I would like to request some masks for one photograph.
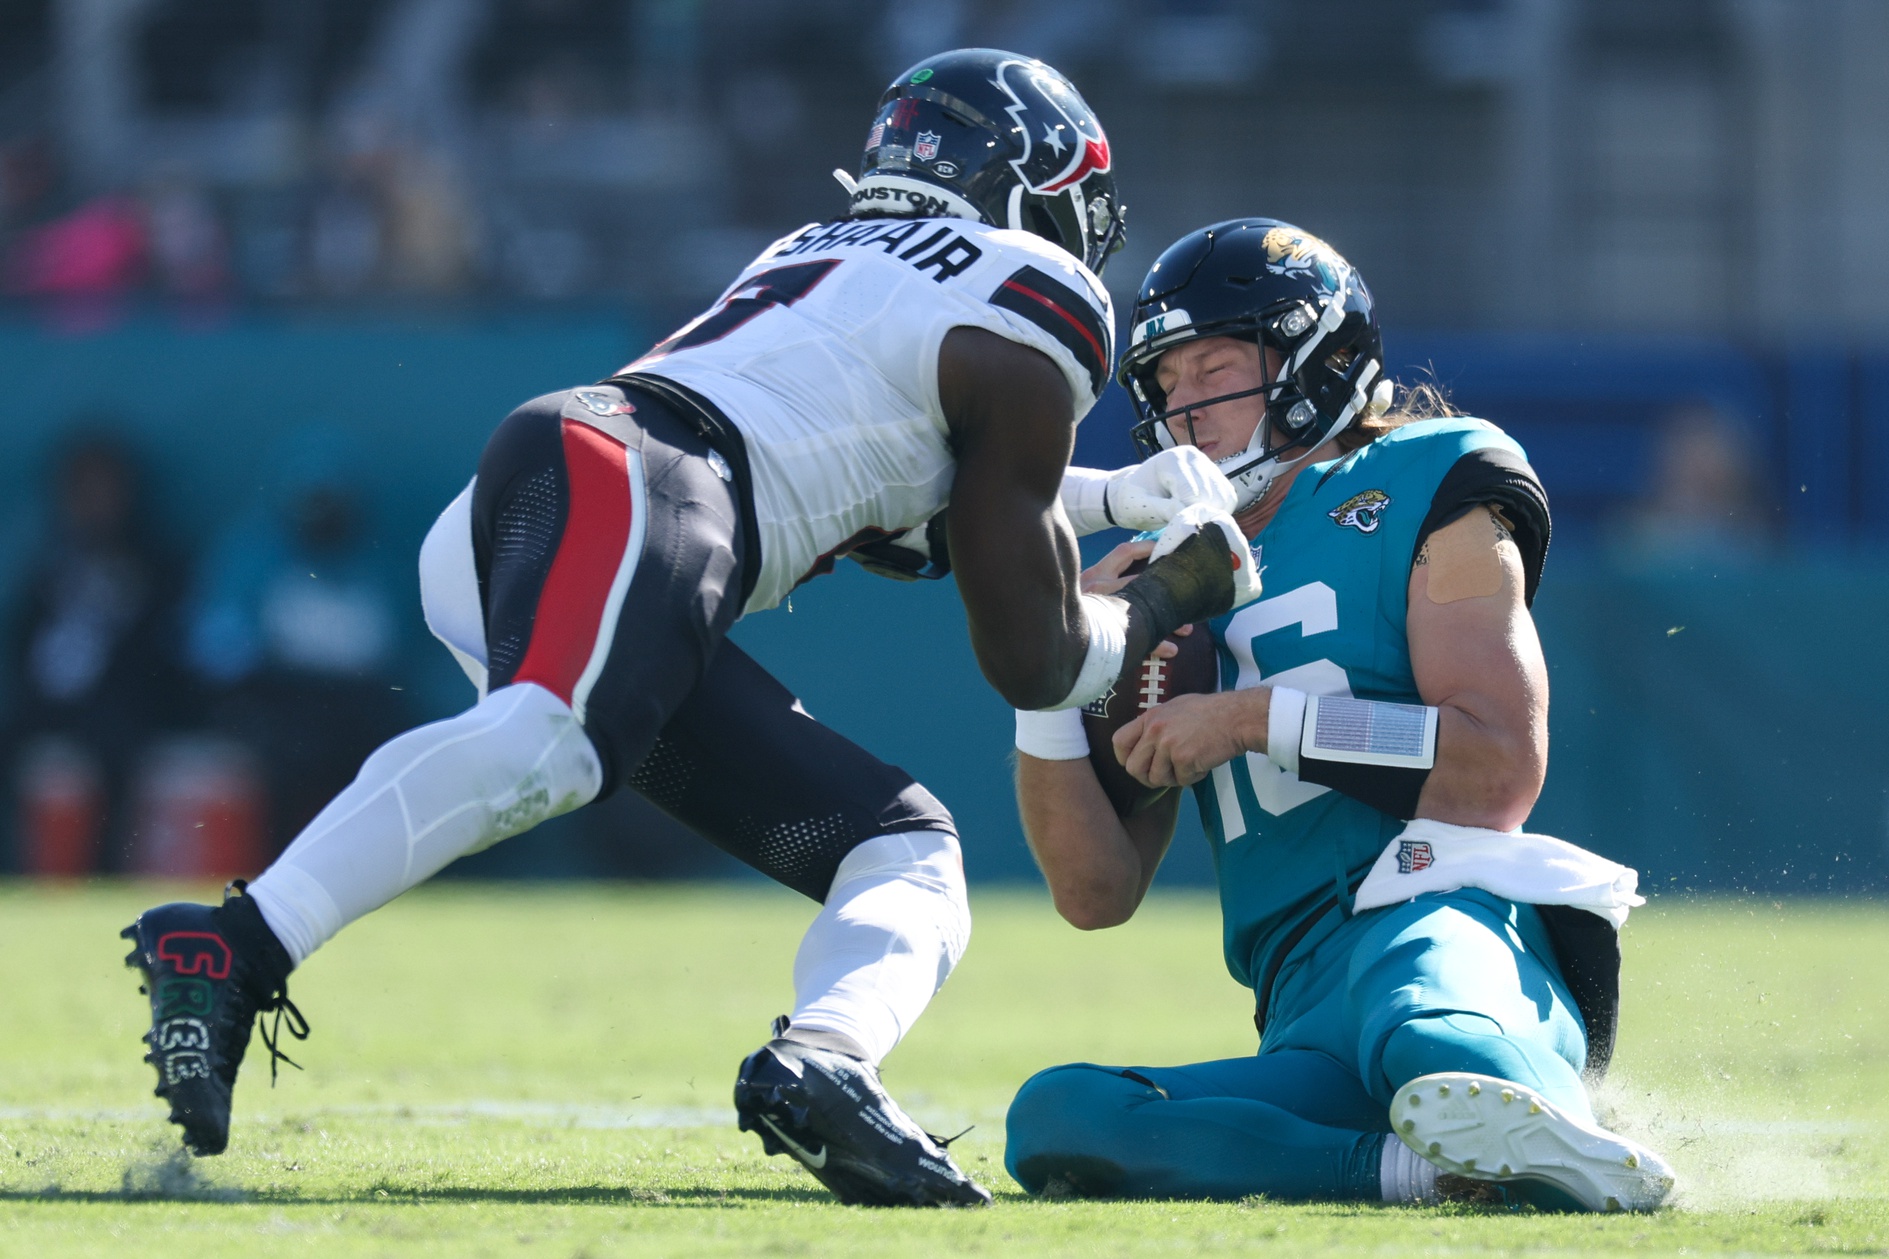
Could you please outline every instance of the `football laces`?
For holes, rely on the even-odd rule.
[[[1144,661],[1141,673],[1141,684],[1138,690],[1139,697],[1138,707],[1143,710],[1151,709],[1164,701],[1167,685],[1166,670],[1168,661],[1152,655]]]

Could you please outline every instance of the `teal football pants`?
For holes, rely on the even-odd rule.
[[[1080,1063],[1050,1068],[1027,1080],[1008,1111],[1006,1168],[1024,1188],[1038,1193],[1053,1182],[1068,1191],[1097,1196],[1235,1198],[1261,1193],[1280,1199],[1377,1198],[1388,1104],[1397,1087],[1421,1075],[1446,1071],[1476,1071],[1528,1084],[1574,1115],[1592,1115],[1580,1072],[1586,1053],[1585,1035],[1536,911],[1477,890],[1438,894],[1319,925],[1280,970],[1265,1041],[1256,1056],[1168,1068],[1122,1068]]]

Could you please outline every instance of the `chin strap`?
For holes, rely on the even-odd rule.
[[[1264,471],[1268,474],[1249,499],[1240,502],[1235,511],[1242,511],[1261,502],[1275,484],[1280,473],[1311,459],[1337,436],[1349,428],[1359,416],[1374,417],[1389,410],[1394,398],[1394,385],[1389,378],[1381,376],[1381,364],[1373,360],[1361,374],[1350,400],[1333,425],[1316,443],[1296,458],[1284,462],[1276,457],[1237,474],[1228,474],[1228,478],[1238,490],[1256,472]],[[1267,421],[1263,418],[1253,440],[1257,441],[1266,429]],[[1233,463],[1250,453],[1251,442],[1247,451],[1221,463]]]
[[[832,172],[833,177],[839,182],[849,197],[856,193],[859,187],[858,182],[853,176],[841,168],[835,168]]]

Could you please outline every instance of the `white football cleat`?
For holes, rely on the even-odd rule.
[[[1644,1146],[1563,1112],[1531,1088],[1497,1077],[1472,1073],[1437,1073],[1417,1078],[1397,1090],[1389,1112],[1393,1130],[1404,1143],[1443,1172],[1513,1186],[1517,1196],[1547,1207],[1563,1195],[1585,1210],[1599,1212],[1656,1210],[1675,1187],[1675,1173],[1664,1159]],[[1531,1184],[1560,1192],[1530,1195]]]

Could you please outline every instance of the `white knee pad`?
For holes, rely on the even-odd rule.
[[[911,1027],[964,954],[971,926],[961,855],[956,837],[942,831],[920,830],[877,837],[858,846],[841,861],[824,907],[807,933],[795,961],[796,1008],[791,1020],[793,1026],[842,1033],[860,1045],[875,1063],[883,1059]]]
[[[334,799],[250,888],[266,920],[297,962],[346,925],[426,879],[457,858],[478,851],[596,798],[602,783],[601,765],[589,740],[564,703],[542,687],[528,683],[505,687],[457,716],[403,733],[377,750],[365,762],[353,783]]]

